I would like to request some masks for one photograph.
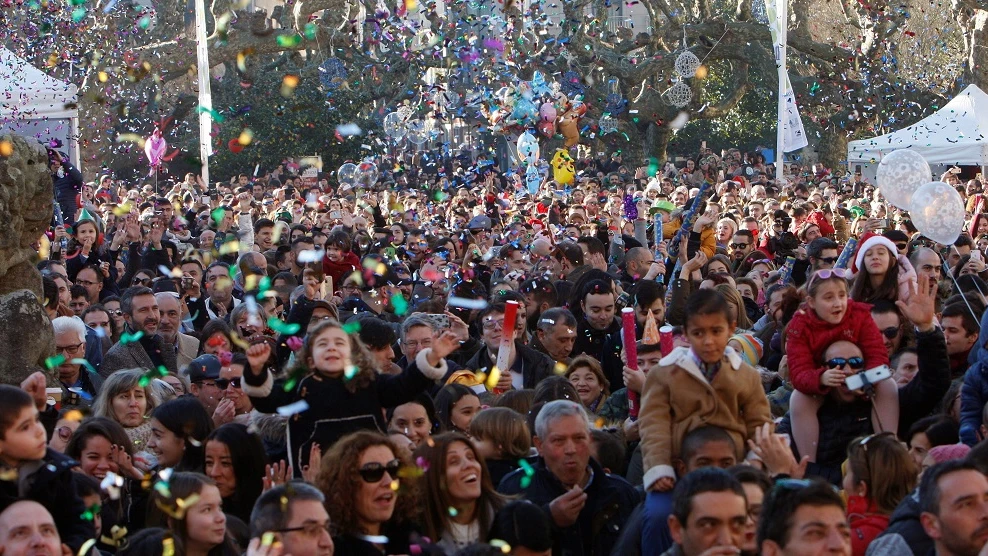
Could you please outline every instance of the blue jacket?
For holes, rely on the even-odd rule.
[[[978,359],[965,373],[961,390],[960,440],[969,446],[973,446],[978,443],[978,432],[982,423],[983,408],[988,400],[988,353],[979,345],[977,349],[978,353]]]

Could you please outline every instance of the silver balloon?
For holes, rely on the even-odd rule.
[[[341,165],[337,171],[337,177],[340,183],[343,184],[354,185],[359,175],[358,165],[348,162]]]
[[[358,166],[357,185],[368,188],[372,187],[377,182],[379,175],[378,169],[375,163],[370,160],[365,160]]]
[[[431,133],[430,126],[422,120],[415,120],[407,123],[407,137],[410,142],[417,146],[420,146],[430,139]]]
[[[537,138],[526,130],[519,138],[516,144],[519,158],[524,162],[528,164],[533,164],[538,160],[540,152],[539,144]]]
[[[386,115],[383,121],[383,128],[386,134],[396,139],[401,139],[407,132],[407,128],[405,118],[401,112],[393,112]]]
[[[912,194],[931,179],[931,169],[920,153],[906,149],[900,149],[893,152],[882,158],[877,170],[877,185],[888,202],[901,209],[910,210]]]
[[[912,207],[908,210],[913,223],[924,236],[943,245],[951,245],[956,241],[963,229],[965,217],[965,205],[959,193],[952,187],[946,183],[937,181],[927,183],[919,187],[911,196]]]

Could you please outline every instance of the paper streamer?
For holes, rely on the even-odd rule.
[[[499,348],[496,364],[502,373],[509,373],[510,365],[510,357],[514,339],[516,318],[519,305],[517,301],[507,300],[504,317],[504,324],[502,330],[502,336]],[[495,394],[499,393],[495,388]]]
[[[448,298],[448,306],[462,308],[470,310],[482,310],[486,308],[488,304],[486,300],[480,299],[471,299],[453,296]],[[507,314],[506,316],[506,323],[507,321]],[[516,306],[518,304],[514,302]],[[509,301],[508,303],[513,303]]]

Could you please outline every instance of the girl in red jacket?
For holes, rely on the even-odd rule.
[[[791,382],[795,388],[790,403],[793,438],[799,454],[815,462],[819,432],[818,411],[831,388],[844,388],[844,379],[852,374],[890,363],[882,336],[870,314],[870,305],[849,299],[847,280],[851,273],[842,269],[817,270],[808,280],[806,301],[790,322],[786,331],[786,351]],[[874,407],[872,415],[874,430],[896,430],[899,416],[898,393],[895,383],[889,379],[875,384]],[[840,340],[852,342],[861,349],[864,358],[821,360],[829,344]]]

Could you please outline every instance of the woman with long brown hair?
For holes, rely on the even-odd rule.
[[[419,498],[425,503],[422,521],[424,533],[448,553],[453,553],[475,542],[486,539],[497,511],[506,504],[506,498],[496,492],[483,459],[467,436],[457,432],[451,432],[434,436],[431,443],[421,444],[414,453],[415,460],[423,465],[425,472],[417,481]]]

